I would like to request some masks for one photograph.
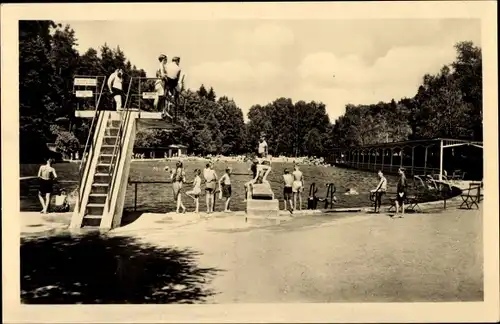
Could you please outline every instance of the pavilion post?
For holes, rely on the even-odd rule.
[[[393,153],[393,148],[389,149],[391,150],[390,167],[390,171],[388,172],[392,172],[393,161],[393,157],[394,151]]]
[[[428,146],[426,146],[425,149],[424,165],[424,175],[426,175],[427,158],[428,156]]]
[[[441,140],[440,143],[440,166],[439,181],[442,181],[443,167],[443,140]]]
[[[370,162],[371,160],[371,156],[372,152],[370,148],[368,151],[368,158],[367,169],[370,170],[371,170]]]
[[[414,151],[415,147],[412,147],[412,159],[411,157],[412,161],[412,163],[411,170],[413,176],[414,174]]]
[[[400,151],[400,168],[404,167],[403,166],[403,152],[404,148],[401,148]]]
[[[382,157],[381,164],[381,168],[385,173],[384,166],[384,161],[385,153],[385,149],[386,148],[382,149]]]
[[[359,169],[360,157],[360,151],[359,150],[356,151],[357,153],[356,152],[357,156],[357,166]]]

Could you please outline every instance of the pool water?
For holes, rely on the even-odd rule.
[[[370,206],[369,194],[370,190],[375,188],[379,181],[376,173],[333,167],[304,165],[299,167],[304,175],[305,187],[302,196],[302,208],[306,209],[309,192],[309,186],[314,182],[318,190],[316,196],[324,199],[327,190],[326,183],[334,183],[336,188],[337,206],[340,208]],[[170,212],[175,210],[175,204],[171,184],[139,184],[137,195],[137,210],[145,212]],[[214,167],[218,177],[222,176],[226,167],[231,167],[233,174],[231,178],[232,186],[231,210],[240,211],[245,209],[244,196],[244,183],[250,180],[250,164],[241,162],[224,162],[220,161],[215,163]],[[176,161],[146,161],[132,161],[129,180],[134,181],[169,181],[169,173],[164,171],[165,166],[174,167]],[[21,211],[40,211],[40,206],[37,196],[37,179],[21,181]],[[62,163],[54,165],[60,181],[60,185],[70,192],[76,188],[78,177],[78,163]],[[283,185],[282,177],[284,169],[293,170],[293,163],[273,163],[271,172],[268,178],[276,198],[280,200],[280,208],[283,208]],[[195,168],[204,169],[206,162],[200,161],[185,161],[184,166],[188,182],[193,180]],[[126,196],[125,211],[134,210],[134,186],[129,184]],[[31,165],[23,165],[21,169],[21,176],[35,175],[38,167]],[[394,192],[398,178],[387,174],[388,192]],[[183,203],[190,210],[194,210],[194,201],[190,198],[183,195]],[[225,202],[216,198],[215,210],[222,210]],[[345,191],[351,188],[355,189],[360,195],[344,195]],[[200,199],[200,211],[204,211],[206,207],[204,195]],[[185,191],[192,188],[192,184],[184,184]],[[322,206],[319,202],[318,209]]]

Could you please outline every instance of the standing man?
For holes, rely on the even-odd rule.
[[[265,136],[263,135],[261,135],[259,144],[258,149],[258,154],[260,158],[266,158],[268,153],[268,145],[266,141],[265,140]]]
[[[42,205],[42,209],[41,213],[47,213],[50,204],[50,200],[53,189],[53,181],[58,178],[55,170],[51,165],[53,160],[49,157],[45,165],[40,166],[38,173],[39,183],[39,190],[38,195],[40,202]]]
[[[380,212],[381,202],[382,196],[386,193],[387,189],[387,181],[383,174],[384,173],[380,170],[379,169],[378,174],[378,175],[380,179],[379,183],[376,188],[370,191],[375,195],[375,208],[374,212],[377,213],[377,209],[378,207],[378,212]]]
[[[302,204],[302,200],[301,193],[303,190],[304,185],[303,180],[303,174],[299,169],[297,163],[294,167],[294,171],[292,173],[294,180],[292,187],[294,202],[294,210],[298,210],[297,209],[301,210]],[[297,197],[298,195],[299,203],[299,208],[297,208]]]
[[[107,84],[110,91],[115,101],[116,107],[116,111],[122,111],[123,107],[122,106],[122,98],[123,92],[122,88],[123,78],[123,72],[121,69],[117,69],[109,76]]]
[[[174,57],[171,62],[170,62],[165,65],[166,77],[166,97],[169,91],[174,100],[174,103],[177,104],[178,102],[179,92],[177,88],[179,84],[180,74],[181,76],[180,61],[180,57]],[[172,118],[170,111],[170,105],[171,104],[167,103],[163,115]]]
[[[204,170],[203,175],[205,180],[207,213],[210,213],[214,211],[214,200],[216,188],[217,179],[217,175],[215,171],[214,169],[213,171],[213,162],[212,164],[211,162],[206,164],[206,168]]]
[[[165,103],[165,91],[166,73],[165,66],[167,62],[167,55],[162,54],[158,57],[159,63],[159,67],[156,73],[155,89],[158,95],[155,97],[154,104],[155,111],[159,111]]]
[[[289,209],[290,213],[293,213],[292,195],[293,189],[294,175],[290,174],[288,169],[286,169],[285,168],[283,177],[284,183],[284,193],[283,191],[284,197],[284,209],[287,210],[287,201],[289,204]]]
[[[399,213],[399,207],[401,204],[401,213],[399,217],[399,218],[403,218],[405,209],[404,203],[406,199],[407,181],[404,172],[404,168],[399,168],[398,172],[400,177],[399,178],[397,185],[396,207],[396,213],[395,218]]]

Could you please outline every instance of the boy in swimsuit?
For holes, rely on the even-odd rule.
[[[200,176],[201,174],[201,170],[199,169],[195,169],[194,174],[195,172],[195,177],[193,183],[193,189],[190,191],[186,192],[186,195],[194,199],[195,205],[195,213],[199,213],[199,197],[201,193],[201,180]]]
[[[39,184],[39,191],[38,196],[40,201],[42,205],[42,209],[41,213],[47,213],[50,202],[51,194],[53,190],[53,180],[57,179],[57,175],[54,168],[51,165],[52,159],[48,158],[46,164],[41,166],[38,172]]]
[[[287,210],[287,200],[289,204],[289,209],[290,213],[293,213],[292,196],[293,191],[292,188],[294,180],[294,179],[293,175],[289,173],[288,169],[286,169],[285,168],[283,177],[284,183],[284,209]]]
[[[58,212],[62,213],[63,212],[67,212],[70,210],[70,206],[67,199],[67,195],[65,190],[63,188],[61,191],[60,189],[60,194],[55,196],[55,205],[53,209],[54,212]]]
[[[255,178],[257,177],[257,170],[259,162],[258,159],[255,158],[253,161],[251,166],[249,170],[252,172],[252,179],[244,184],[245,190],[245,198],[243,202],[246,202],[249,190],[250,185],[255,182]]]
[[[387,189],[387,181],[383,174],[384,173],[380,170],[379,169],[378,174],[380,181],[378,185],[377,185],[376,189],[371,190],[371,193],[375,195],[375,208],[374,213],[380,212],[381,202],[382,196],[386,193]],[[377,210],[378,207],[378,212]]]
[[[405,209],[404,207],[404,203],[406,199],[407,181],[404,173],[404,169],[403,168],[399,168],[398,172],[400,176],[398,182],[397,186],[396,207],[396,215],[399,214],[399,208],[401,204],[401,213],[399,217],[399,218],[403,218]]]
[[[230,168],[226,168],[225,173],[220,179],[218,183],[219,183],[219,187],[221,192],[220,194],[222,199],[222,197],[226,198],[225,207],[224,211],[226,212],[230,212],[229,205],[231,197],[231,179],[230,181],[231,170]]]
[[[260,139],[259,145],[258,148],[258,154],[260,158],[266,158],[268,153],[268,145],[266,141],[265,140],[265,136],[262,135]]]
[[[294,210],[298,210],[297,209],[297,196],[299,200],[299,207],[298,209],[301,210],[302,204],[302,200],[301,193],[303,190],[303,174],[299,169],[298,165],[294,165],[294,170],[292,174],[294,178],[294,181],[292,187],[294,202]]]

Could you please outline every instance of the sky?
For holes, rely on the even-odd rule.
[[[346,104],[369,104],[414,96],[426,73],[437,73],[443,65],[452,63],[456,56],[454,44],[459,41],[473,41],[475,45],[481,46],[480,20],[468,19],[374,19],[368,20],[348,19],[342,20],[252,20],[158,21],[57,21],[63,24],[69,24],[75,31],[78,45],[77,50],[82,54],[90,47],[97,49],[105,43],[114,48],[119,45],[129,60],[139,68],[144,69],[148,76],[153,76],[158,65],[157,57],[161,53],[181,57],[181,67],[186,75],[186,85],[195,90],[202,84],[213,87],[217,95],[233,98],[245,115],[251,106],[257,104],[264,105],[280,97],[292,98],[294,102],[301,100],[324,102],[332,122],[344,113]]]

